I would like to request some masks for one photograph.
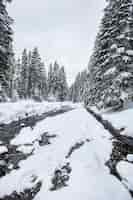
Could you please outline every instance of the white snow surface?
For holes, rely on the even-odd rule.
[[[25,145],[22,145],[18,147],[17,150],[24,153],[24,154],[28,154],[32,153],[32,152],[34,149],[34,147]]]
[[[0,154],[8,152],[8,151],[7,147],[4,146],[0,146]]]
[[[121,54],[122,53],[125,51],[125,47],[121,47],[117,49],[117,52]]]
[[[120,134],[122,134],[126,135],[131,136],[133,137],[133,104],[131,103],[128,105],[126,105],[125,110],[118,112],[108,113],[104,113],[103,116],[104,118],[109,120],[116,128],[125,128],[125,130]]]
[[[127,156],[127,160],[130,162],[133,162],[133,154],[128,154]]]
[[[13,103],[0,103],[0,123],[10,123],[12,121],[18,120],[19,118],[21,119],[26,117],[26,114],[28,114],[28,116],[37,115],[37,114],[40,115],[45,112],[47,112],[53,110],[55,111],[59,109],[63,106],[68,106],[75,107],[75,105],[70,102],[66,102],[60,103],[61,102],[53,103],[47,102],[45,101],[41,103],[35,102],[33,100],[30,100],[26,101],[21,101]]]
[[[128,191],[119,180],[110,174],[108,167],[106,167],[105,162],[109,159],[112,149],[111,135],[104,129],[102,125],[98,122],[81,106],[71,104],[74,110],[65,113],[54,117],[47,118],[37,123],[34,129],[28,128],[23,128],[19,134],[11,142],[11,144],[20,145],[20,150],[24,152],[29,152],[33,149],[24,145],[27,144],[33,144],[34,154],[23,161],[19,162],[20,169],[14,170],[11,173],[0,179],[0,199],[6,195],[10,195],[13,191],[21,192],[26,188],[31,188],[35,183],[32,182],[33,175],[38,177],[36,181],[41,180],[43,184],[40,191],[33,200],[74,200],[72,199],[81,200],[113,200],[130,200],[132,199]],[[62,188],[56,191],[50,191],[51,184],[51,180],[53,177],[55,169],[60,168],[63,164],[69,162],[72,169],[67,187]],[[23,113],[27,112],[28,103],[21,107],[21,102],[20,104],[20,108],[13,109],[13,106],[9,103],[7,111],[12,106],[11,113],[6,114],[2,114],[1,120],[6,122],[11,120],[11,116],[15,119],[17,114]],[[48,132],[51,135],[56,135],[56,138],[51,138],[51,144],[41,147],[36,141],[44,132]],[[75,150],[69,158],[65,158],[72,146],[81,141],[85,142],[83,146]],[[45,108],[54,109],[63,106],[59,103],[47,104]],[[28,110],[33,114],[37,109],[37,111],[43,107],[38,103]],[[120,119],[124,120],[124,114]],[[34,112],[32,110],[33,107]]]
[[[127,50],[126,53],[131,56],[133,56],[133,50]]]
[[[122,161],[120,162],[119,162],[117,166],[117,170],[119,173],[123,181],[123,185],[124,183],[128,189],[132,190],[133,186],[133,164],[123,161]]]

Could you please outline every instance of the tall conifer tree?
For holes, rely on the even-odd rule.
[[[28,98],[27,97],[28,87],[28,75],[29,77],[28,73],[29,75],[28,57],[27,51],[25,48],[22,54],[21,65],[21,78],[20,93],[20,97],[24,99]]]
[[[123,104],[124,101],[128,100],[132,100],[133,96],[133,0],[108,0],[107,5],[104,11],[105,12],[96,41],[93,56],[92,54],[90,65],[90,92],[88,100],[88,103],[97,105],[100,108],[114,107],[118,107]]]
[[[6,99],[7,98],[5,97],[10,95],[9,87],[10,89],[10,74],[12,66],[13,60],[12,42],[12,37],[13,31],[12,33],[11,25],[13,21],[9,16],[6,7],[6,2],[12,2],[8,0],[4,1],[5,0],[0,0],[0,101],[2,101]]]
[[[41,60],[41,58],[37,48],[34,48],[31,55],[29,69],[28,87],[28,94],[29,98],[35,98],[39,100],[46,98],[47,94],[47,80],[46,73],[45,69],[44,64]]]
[[[67,100],[68,92],[68,87],[66,77],[66,73],[64,67],[61,67],[59,71],[59,81],[58,85],[59,83],[58,90],[58,99],[59,101],[63,101]]]

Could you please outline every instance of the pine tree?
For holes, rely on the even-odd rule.
[[[37,77],[37,71],[38,61],[40,64],[40,60],[38,50],[37,48],[34,48],[31,54],[31,58],[29,70],[29,77],[28,90],[28,94],[29,98],[33,98],[35,96],[35,92],[36,88],[34,87],[36,87]]]
[[[24,49],[22,54],[21,65],[21,75],[20,79],[21,79],[20,83],[21,81],[20,86],[20,90],[19,95],[20,93],[20,98],[25,99],[27,98],[28,88],[28,79],[29,75],[28,56],[27,51],[28,50]]]
[[[80,71],[76,77],[76,79],[74,85],[74,92],[73,101],[76,102],[80,102],[80,94],[81,86],[80,82],[81,76]]]
[[[70,88],[69,89],[69,98],[68,96],[69,101],[71,101],[75,103],[76,101],[77,103],[77,96],[75,88],[75,84],[72,84]]]
[[[16,61],[15,62],[15,71],[13,79],[13,95],[12,96],[13,100],[18,100],[20,98],[21,94],[21,62],[20,58]]]
[[[83,100],[85,105],[89,104],[88,103],[88,98],[89,100],[88,96],[90,93],[90,74],[91,73],[87,72],[84,84],[83,95]]]
[[[31,55],[31,59],[29,67],[29,71],[28,86],[28,94],[29,98],[33,98],[37,100],[41,100],[47,96],[47,80],[45,68],[43,62],[42,63],[41,58],[37,48],[34,48]]]
[[[47,92],[48,89],[47,86],[48,88],[47,83],[47,77],[44,63],[42,62],[40,62],[39,66],[38,81],[39,95],[40,99],[46,99],[47,97],[48,90]]]
[[[59,80],[60,82],[59,78],[60,80],[59,76],[59,72],[60,68],[59,70],[59,64],[55,61],[53,68],[53,93],[56,99],[57,100],[58,100],[59,90]]]
[[[69,99],[74,102],[80,102],[85,101],[86,95],[85,97],[86,93],[87,83],[87,79],[89,79],[89,78],[87,70],[85,70],[83,71],[78,73],[73,84],[72,85],[69,90]]]
[[[11,100],[13,97],[14,83],[15,69],[15,58],[14,58],[11,65],[10,66],[9,73],[8,78],[9,76],[8,83],[8,87],[9,85],[8,91],[8,95]]]
[[[85,70],[81,72],[80,77],[80,96],[79,100],[82,101],[84,101],[86,97],[85,94],[86,96],[86,88],[90,87],[89,86],[88,84],[89,76],[89,72],[86,70]]]
[[[58,101],[59,89],[59,84],[60,80],[59,75],[60,68],[57,62],[55,60],[54,66],[53,64],[53,67],[51,63],[49,67],[48,78],[48,90],[50,100],[51,98],[56,101],[57,99]]]
[[[49,96],[53,95],[53,69],[52,62],[49,66],[48,73],[48,92]]]
[[[66,78],[66,75],[64,67],[61,67],[59,71],[59,81],[58,85],[59,83],[58,90],[58,99],[59,101],[63,101],[67,100],[68,90],[68,86]]]
[[[10,2],[12,1],[7,1],[1,0],[0,3],[0,101],[2,101],[6,99],[6,97],[10,95],[9,87],[10,81],[10,72],[13,60],[12,42],[12,37],[13,31],[12,33],[11,25],[13,21],[8,15],[8,13],[6,9],[6,2]]]
[[[68,96],[68,86],[67,82],[66,73],[64,67],[60,67],[58,63],[55,61],[54,65],[50,64],[48,72],[48,100],[53,101],[63,101],[67,100]]]
[[[133,4],[132,0],[107,0],[107,6],[104,12],[105,12],[96,41],[93,56],[92,54],[90,65],[90,93],[88,101],[91,105],[94,104],[98,106],[99,108],[118,107],[123,104],[123,102],[133,98],[133,66],[132,68],[133,60]]]
[[[28,53],[28,78],[27,91],[27,98],[30,98],[30,94],[31,88],[30,89],[31,85],[31,74],[30,73],[31,69],[31,65],[32,53],[30,50]]]

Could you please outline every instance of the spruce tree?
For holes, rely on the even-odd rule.
[[[52,62],[49,66],[48,73],[48,92],[49,98],[52,94],[53,96],[53,69]]]
[[[59,83],[58,90],[58,99],[59,101],[63,101],[67,100],[68,90],[68,86],[66,78],[66,73],[64,67],[61,67],[59,71],[59,81],[58,85]]]
[[[84,101],[86,93],[86,89],[88,86],[88,82],[87,81],[89,78],[89,74],[87,70],[85,70],[81,72],[80,77],[80,96],[79,100],[82,101]]]
[[[27,98],[28,86],[28,75],[29,77],[28,73],[29,75],[28,62],[28,56],[27,51],[25,48],[22,53],[21,64],[21,75],[20,79],[21,79],[20,83],[21,81],[20,86],[20,98],[25,99]]]
[[[40,59],[39,55],[38,50],[37,48],[34,48],[31,54],[31,61],[29,71],[29,77],[28,90],[28,94],[29,98],[33,98],[35,95],[36,91],[37,79],[38,79],[37,74],[37,70],[38,62],[40,65]]]
[[[30,73],[31,69],[31,65],[32,53],[30,50],[28,53],[28,78],[27,91],[27,97],[30,98],[30,97],[31,87],[30,89],[31,85],[31,74]]]
[[[46,90],[48,90],[47,86],[48,88],[47,83],[47,78],[45,66],[43,62],[40,62],[39,66],[37,67],[39,67],[38,71],[39,69],[38,74],[38,84],[39,94],[39,98],[42,99],[42,100],[47,98],[47,95],[48,91]]]
[[[15,69],[15,59],[14,57],[10,66],[8,77],[9,77],[8,80],[8,88],[9,86],[8,91],[8,96],[11,100],[13,97],[14,90],[13,92],[14,88],[14,83]]]
[[[18,100],[20,98],[21,94],[21,66],[22,68],[21,63],[21,59],[20,58],[16,61],[15,62],[15,71],[13,79],[13,100]]]
[[[76,77],[76,79],[74,85],[74,89],[73,93],[74,91],[73,100],[75,102],[80,102],[80,96],[81,86],[80,79],[81,81],[81,76],[80,71]]]
[[[60,88],[59,84],[60,80],[59,76],[59,72],[60,68],[58,63],[55,61],[53,68],[53,78],[52,82],[53,94],[56,100],[60,100],[58,99],[59,91],[59,86]]]
[[[69,90],[69,99],[74,102],[80,102],[85,101],[86,96],[84,95],[86,95],[87,83],[87,79],[89,79],[89,76],[87,70],[85,70],[83,71],[78,73],[73,84],[72,85]]]
[[[57,62],[56,60],[54,63],[54,65],[50,64],[48,72],[48,100],[53,101],[63,101],[67,100],[68,96],[68,86],[66,77],[66,73],[64,67],[60,67],[58,63]]]
[[[8,13],[6,7],[6,2],[12,2],[8,0],[9,1],[0,0],[0,101],[6,100],[6,97],[10,95],[10,90],[9,92],[10,84],[10,74],[13,61],[12,41],[12,37],[13,31],[12,33],[11,25],[13,21],[8,15]]]
[[[94,52],[91,58],[90,65],[90,86],[88,102],[90,104],[96,105],[100,108],[118,107],[124,104],[123,102],[133,98],[133,38],[133,4],[132,0],[108,0],[107,5],[104,11],[105,13],[101,23],[100,30],[97,36],[95,44]]]
[[[46,98],[47,94],[47,80],[46,73],[45,69],[44,64],[41,60],[41,58],[37,48],[34,48],[32,52],[30,61],[29,70],[28,87],[28,94],[29,98],[32,98],[37,100],[41,100],[45,98]]]

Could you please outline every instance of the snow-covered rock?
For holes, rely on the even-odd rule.
[[[122,48],[118,48],[117,51],[117,52],[121,54],[122,53],[125,51],[125,47],[120,47]]]
[[[133,162],[133,154],[128,154],[127,156],[127,160],[130,162]]]
[[[23,152],[24,154],[28,154],[32,153],[33,149],[34,150],[33,146],[21,145],[23,146],[18,147],[17,150]]]
[[[127,50],[126,52],[129,56],[133,56],[133,50]]]
[[[110,48],[113,49],[117,49],[117,44],[112,44]]]
[[[8,152],[8,150],[6,146],[0,146],[0,154]]]

